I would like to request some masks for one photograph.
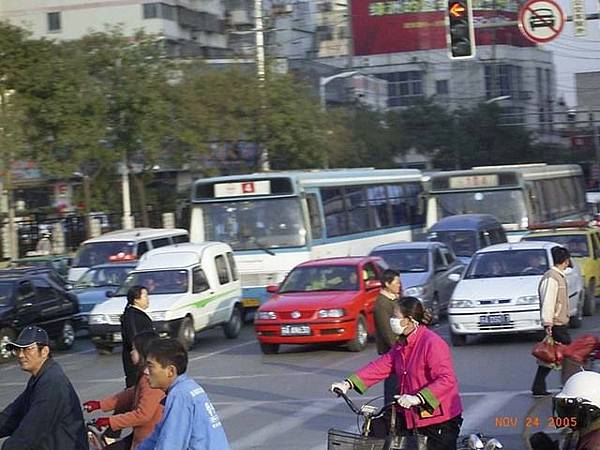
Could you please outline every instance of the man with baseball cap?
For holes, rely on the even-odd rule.
[[[0,414],[0,438],[8,437],[2,446],[2,450],[79,450],[88,449],[85,426],[79,399],[69,380],[58,363],[51,359],[48,334],[41,327],[29,326],[22,330],[16,341],[8,343],[5,347],[14,353],[22,370],[29,372],[31,376],[24,391]]]

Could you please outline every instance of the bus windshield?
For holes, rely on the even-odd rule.
[[[523,192],[520,188],[519,189],[505,190],[467,192],[463,192],[434,194],[437,200],[437,216],[438,220],[444,217],[461,214],[479,213],[486,214],[493,214],[502,224],[522,224],[524,218],[528,218]]]
[[[208,203],[202,205],[204,219],[205,239],[225,242],[231,245],[234,250],[246,250],[304,246],[306,241],[306,230],[299,198],[284,198],[279,199],[244,200],[220,203]]]

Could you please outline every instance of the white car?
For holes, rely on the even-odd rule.
[[[448,309],[451,342],[455,346],[465,345],[468,335],[512,333],[517,332],[536,332],[543,329],[541,317],[538,286],[544,272],[552,266],[551,250],[559,245],[553,242],[537,241],[498,244],[482,249],[477,252],[455,288]],[[570,326],[574,328],[581,326],[585,293],[584,282],[578,267],[573,262],[573,267],[566,270],[567,285],[571,318]]]
[[[150,300],[150,306],[147,312],[152,319],[155,330],[162,336],[168,336],[179,339],[188,349],[193,346],[197,332],[217,326],[222,326],[226,337],[232,339],[239,335],[242,324],[241,286],[231,247],[227,244],[219,242],[206,242],[198,244],[188,243],[167,246],[152,250],[143,255],[135,270],[131,271],[123,283],[110,299],[94,307],[89,316],[90,336],[92,341],[100,351],[107,351],[122,341],[120,319],[126,304],[126,293],[131,286],[140,285],[148,289]]]

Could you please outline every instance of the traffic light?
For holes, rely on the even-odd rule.
[[[451,59],[470,58],[475,56],[475,39],[471,4],[471,0],[448,0],[448,41]]]

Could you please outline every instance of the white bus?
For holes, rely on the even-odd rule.
[[[431,227],[437,220],[451,215],[473,213],[485,213],[495,215],[505,228],[510,243],[518,241],[530,225],[537,223],[553,223],[571,219],[586,219],[586,204],[583,174],[579,165],[524,164],[508,166],[484,166],[466,170],[439,172],[432,173],[425,177],[428,188],[427,225]]]
[[[377,245],[403,240],[411,240],[414,233],[424,231],[425,219],[422,174],[419,170],[407,169],[378,170],[374,169],[345,169],[336,170],[275,172],[201,179],[193,184],[190,235],[192,242],[207,240],[226,242],[233,247],[237,265],[241,276],[245,308],[255,307],[266,300],[266,285],[279,283],[292,268],[304,261],[328,257],[366,255]]]

